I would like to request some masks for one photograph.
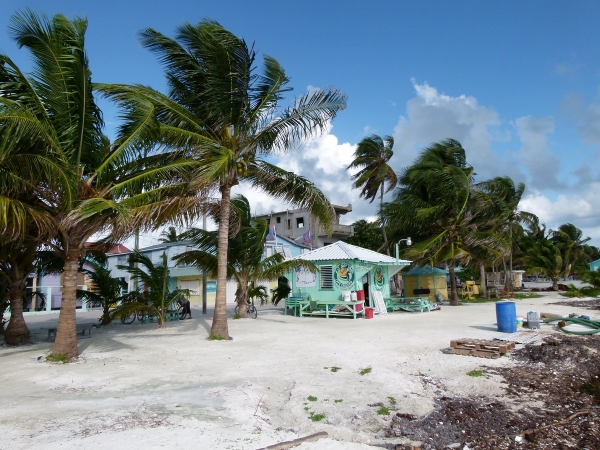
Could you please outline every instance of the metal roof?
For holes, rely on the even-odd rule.
[[[340,241],[311,251],[299,256],[293,259],[300,259],[313,261],[334,260],[357,260],[368,263],[374,264],[403,266],[410,265],[411,261],[401,260],[397,262],[395,258],[370,250]]]

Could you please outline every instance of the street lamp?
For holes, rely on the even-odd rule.
[[[411,246],[412,245],[412,241],[410,237],[409,237],[405,239],[400,239],[395,245],[396,264],[399,264],[399,243],[405,241],[407,246]]]

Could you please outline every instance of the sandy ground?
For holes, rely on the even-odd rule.
[[[156,449],[160,448],[195,449],[255,449],[325,430],[330,438],[295,447],[301,450],[328,449],[364,449],[402,441],[383,438],[382,428],[389,423],[389,416],[377,415],[379,401],[394,411],[422,416],[431,410],[436,396],[503,395],[500,379],[468,377],[467,372],[482,366],[513,365],[509,357],[492,360],[442,353],[453,338],[497,338],[495,303],[449,307],[429,313],[395,313],[369,320],[302,318],[282,315],[282,308],[260,307],[258,319],[229,320],[232,341],[207,341],[213,311],[206,316],[193,308],[194,319],[168,323],[168,328],[160,330],[153,324],[112,325],[92,330],[92,338],[79,340],[80,359],[68,365],[43,362],[53,345],[45,341],[48,327],[55,325],[59,315],[28,316],[27,320],[34,337],[32,344],[21,348],[0,347],[0,449]],[[525,316],[528,311],[587,314],[591,311],[551,304],[565,298],[550,293],[541,299],[517,300],[517,314]],[[78,323],[94,322],[100,313],[88,312],[78,314]],[[322,421],[312,422],[309,414],[324,414]],[[550,325],[542,325],[542,332],[554,332]],[[359,374],[365,368],[372,368],[368,374]]]

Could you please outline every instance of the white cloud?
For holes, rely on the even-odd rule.
[[[572,223],[583,231],[584,236],[588,236],[597,241],[600,240],[600,216],[597,214],[600,209],[600,197],[594,194],[600,187],[600,183],[594,183],[589,185],[587,191],[573,194],[561,194],[553,200],[547,196],[540,192],[535,192],[523,198],[520,204],[520,209],[536,214],[539,218],[541,223],[546,224],[548,228],[555,229],[560,225],[566,223]],[[597,245],[596,242],[591,245]]]
[[[476,98],[464,95],[454,97],[439,93],[437,89],[426,83],[418,84],[413,78],[412,82],[417,96],[407,102],[406,115],[401,116],[394,130],[395,150],[392,166],[397,170],[410,165],[422,150],[433,143],[450,138],[458,140],[465,148],[469,163],[474,166],[481,179],[487,178],[507,172],[510,162],[499,159],[492,147],[493,136],[501,122],[495,109],[479,105]]]
[[[550,117],[540,118],[535,118],[531,116],[528,116],[515,119],[515,126],[522,145],[517,156],[520,163],[526,168],[530,175],[530,180],[529,187],[533,189],[555,189],[564,187],[564,183],[559,180],[559,174],[561,165],[559,159],[553,155],[547,141],[547,136],[554,131],[554,119]]]
[[[341,217],[342,223],[348,224],[368,216],[375,216],[377,205],[369,203],[359,198],[360,191],[352,188],[351,173],[346,171],[346,167],[352,162],[355,146],[349,143],[340,143],[335,135],[331,133],[332,127],[330,124],[327,134],[308,142],[287,154],[277,158],[276,163],[279,167],[305,177],[311,181],[325,193],[333,204],[345,206],[349,204],[353,205],[353,211]],[[235,188],[234,193],[242,193],[249,198],[253,213],[262,214],[272,211],[280,211],[293,208],[293,206],[274,199],[265,193],[251,189],[247,186],[241,185]]]

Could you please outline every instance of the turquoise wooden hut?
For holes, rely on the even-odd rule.
[[[319,268],[319,272],[313,272],[301,267],[297,267],[294,272],[288,273],[287,277],[294,297],[306,297],[310,295],[315,300],[342,300],[345,294],[354,291],[360,301],[362,289],[367,289],[367,299],[369,296],[368,292],[374,290],[382,292],[384,298],[390,298],[390,286],[389,279],[406,266],[410,265],[411,261],[401,260],[373,251],[339,241],[330,245],[303,254],[293,259],[310,261]]]

